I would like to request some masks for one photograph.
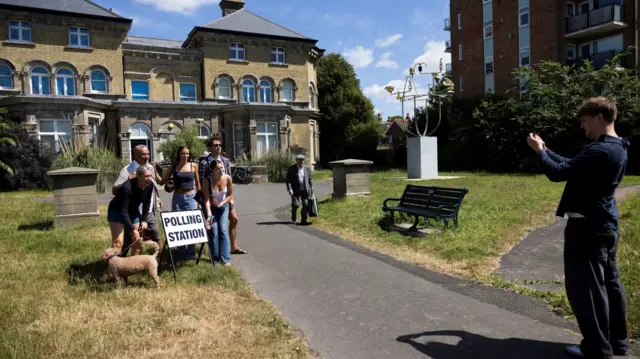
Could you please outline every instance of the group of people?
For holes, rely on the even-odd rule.
[[[171,166],[161,175],[154,164],[150,162],[150,152],[146,146],[140,145],[134,148],[133,161],[122,169],[112,189],[114,197],[108,205],[108,220],[110,225],[113,247],[122,249],[122,256],[126,256],[130,248],[133,256],[140,254],[142,239],[151,239],[159,244],[161,253],[163,245],[155,213],[164,206],[159,196],[159,186],[165,186],[165,190],[173,193],[172,198],[171,211],[179,211],[202,210],[206,220],[206,226],[210,236],[209,249],[212,260],[216,264],[229,265],[231,260],[231,254],[247,254],[237,244],[237,228],[238,220],[233,195],[233,184],[230,167],[230,161],[222,155],[222,140],[216,136],[207,141],[208,151],[199,158],[197,164],[190,161],[191,154],[188,147],[180,147]],[[175,260],[179,262],[196,258],[195,245],[189,245],[174,249]]]

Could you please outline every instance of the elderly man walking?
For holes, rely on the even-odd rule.
[[[291,198],[291,221],[296,224],[297,216],[297,210],[302,204],[300,225],[307,225],[309,199],[313,192],[313,186],[311,170],[306,166],[304,164],[305,157],[302,153],[295,156],[296,163],[288,168],[286,179],[286,184],[287,190]]]
[[[150,164],[150,153],[148,148],[144,145],[139,145],[134,148],[134,160],[121,170],[118,178],[115,182],[112,189],[113,195],[116,195],[120,186],[131,178],[135,177],[137,167]],[[152,232],[152,237],[153,241],[157,242],[160,248],[160,252],[162,252],[163,246],[161,239],[160,233],[155,215],[156,206],[162,208],[163,204],[159,197],[158,187],[156,182],[161,181],[161,177],[157,172],[155,166],[151,164],[153,168],[153,194],[149,208],[149,214],[147,223],[148,227]],[[128,231],[125,231],[124,249],[132,242]],[[139,247],[134,247],[133,255],[139,255]],[[142,206],[138,209],[142,212]],[[126,249],[123,254],[126,254]]]

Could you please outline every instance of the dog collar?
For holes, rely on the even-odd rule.
[[[120,254],[113,254],[107,258],[107,262],[113,258],[118,256]]]

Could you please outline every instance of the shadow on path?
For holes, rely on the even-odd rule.
[[[570,344],[517,338],[499,339],[490,338],[480,335],[458,330],[439,330],[399,336],[396,340],[402,343],[409,344],[415,349],[431,358],[436,359],[481,358],[491,358],[496,359],[509,358],[536,359],[540,358],[553,359],[567,358],[563,351],[565,346]],[[445,341],[443,337],[457,337],[461,340],[455,344],[449,344],[439,341],[430,341],[428,337],[439,337],[438,340]],[[453,343],[457,339],[445,340]]]

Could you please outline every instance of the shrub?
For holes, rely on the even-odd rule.
[[[236,157],[235,164],[242,166],[250,164],[254,166],[266,166],[269,182],[285,182],[288,167],[295,163],[294,155],[285,150],[273,150],[256,159],[252,159],[245,154]]]
[[[346,133],[347,141],[348,145],[344,146],[347,150],[345,154],[346,157],[367,160],[374,160],[379,140],[383,138],[383,128],[382,123],[375,121],[370,122],[360,123],[354,124],[348,127]]]
[[[94,148],[86,146],[79,150],[62,146],[63,150],[52,163],[51,170],[69,167],[76,167],[91,168],[100,171],[98,175],[96,186],[98,193],[105,193],[109,188],[117,177],[120,171],[128,162],[116,156],[110,149],[104,148]]]
[[[198,137],[199,132],[197,127],[194,125],[186,125],[180,132],[176,134],[175,138],[165,142],[159,146],[158,151],[174,165],[178,148],[182,146],[189,148],[190,154],[190,160],[194,161],[203,154],[206,149],[206,140]]]
[[[16,128],[10,132],[16,140],[17,144],[16,146],[6,143],[0,143],[0,157],[9,162],[15,169],[15,173],[12,175],[4,169],[0,169],[0,191],[8,191],[38,189],[44,189],[48,188],[48,178],[46,174],[50,167],[55,155],[49,147],[41,145],[38,139],[29,135],[25,129],[21,128]]]

